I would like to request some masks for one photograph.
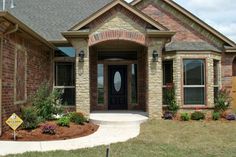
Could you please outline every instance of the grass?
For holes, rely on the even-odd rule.
[[[203,121],[196,122],[194,121],[187,122],[171,121],[160,121],[152,120],[142,125],[141,134],[136,138],[123,143],[111,144],[111,157],[179,157],[236,157],[236,122],[216,121],[207,122]],[[10,155],[7,157],[45,157],[43,156],[52,157],[105,157],[105,152],[106,148],[105,146],[95,147],[96,148],[83,149],[72,151],[60,151],[40,153],[38,152],[26,153],[19,155]]]

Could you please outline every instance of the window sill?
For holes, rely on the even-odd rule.
[[[201,109],[212,109],[215,107],[210,107],[203,105],[185,105],[180,108],[182,109],[196,109],[194,110]]]

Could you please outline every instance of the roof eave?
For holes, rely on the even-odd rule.
[[[25,32],[29,34],[33,37],[35,38],[44,44],[53,49],[55,49],[55,46],[54,45],[50,43],[45,39],[35,32],[30,28],[26,25],[11,14],[7,11],[0,11],[0,17],[2,17],[6,19],[8,21],[15,24],[18,24],[19,28],[23,30]]]
[[[142,19],[155,27],[160,30],[169,30],[166,27],[160,24],[156,21],[145,14],[139,10],[133,7],[124,1],[122,0],[113,0],[113,1],[102,8],[90,16],[86,19],[77,24],[70,29],[68,30],[71,31],[75,31],[80,29],[88,24],[94,20],[98,17],[100,16],[115,6],[119,4],[121,5],[133,13],[138,16]]]

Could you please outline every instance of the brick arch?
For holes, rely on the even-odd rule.
[[[232,62],[232,76],[236,76],[236,56],[234,56]]]
[[[89,37],[89,46],[92,46],[101,42],[112,40],[122,40],[131,41],[139,44],[145,46],[146,44],[146,39],[145,35],[138,32],[133,32],[122,30],[108,30],[110,31],[98,32],[100,33],[91,34]]]

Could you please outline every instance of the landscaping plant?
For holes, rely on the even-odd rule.
[[[71,122],[82,125],[83,124],[86,122],[87,122],[87,120],[83,114],[81,113],[73,112],[69,114],[70,120]]]
[[[169,111],[165,111],[163,117],[164,119],[168,120],[172,120],[174,118],[174,114],[173,113]]]
[[[55,135],[56,133],[56,127],[53,125],[44,125],[42,129],[42,133],[44,134]]]
[[[234,114],[228,114],[225,118],[230,121],[235,120],[236,120],[236,115]]]
[[[191,119],[194,120],[204,120],[205,118],[205,114],[199,111],[196,111],[191,114]]]
[[[219,120],[220,118],[220,113],[218,112],[213,112],[212,115],[212,119],[215,120]]]
[[[167,110],[169,110],[165,112],[163,117],[166,119],[172,119],[176,114],[179,109],[179,107],[176,101],[175,96],[175,89],[173,84],[169,84],[168,83],[167,88],[165,92],[165,102],[167,106]]]
[[[70,117],[66,116],[61,117],[57,122],[57,125],[65,127],[69,127],[70,125]]]
[[[38,116],[39,116],[47,120],[49,120],[53,119],[53,115],[56,114],[58,114],[62,112],[62,107],[61,92],[58,90],[53,90],[51,93],[51,91],[47,84],[43,84],[38,90],[35,95],[33,99],[33,103],[32,103],[36,110]]]
[[[215,106],[214,111],[222,113],[223,112],[229,108],[231,103],[232,99],[230,96],[229,90],[228,92],[226,89],[221,89],[218,93],[217,98],[215,100]]]
[[[181,113],[181,120],[184,121],[189,121],[190,119],[190,115],[187,113]]]
[[[36,113],[34,108],[32,107],[26,107],[28,108],[23,108],[22,110],[21,117],[23,121],[23,128],[29,130],[37,128],[37,127],[39,123],[39,119]]]

